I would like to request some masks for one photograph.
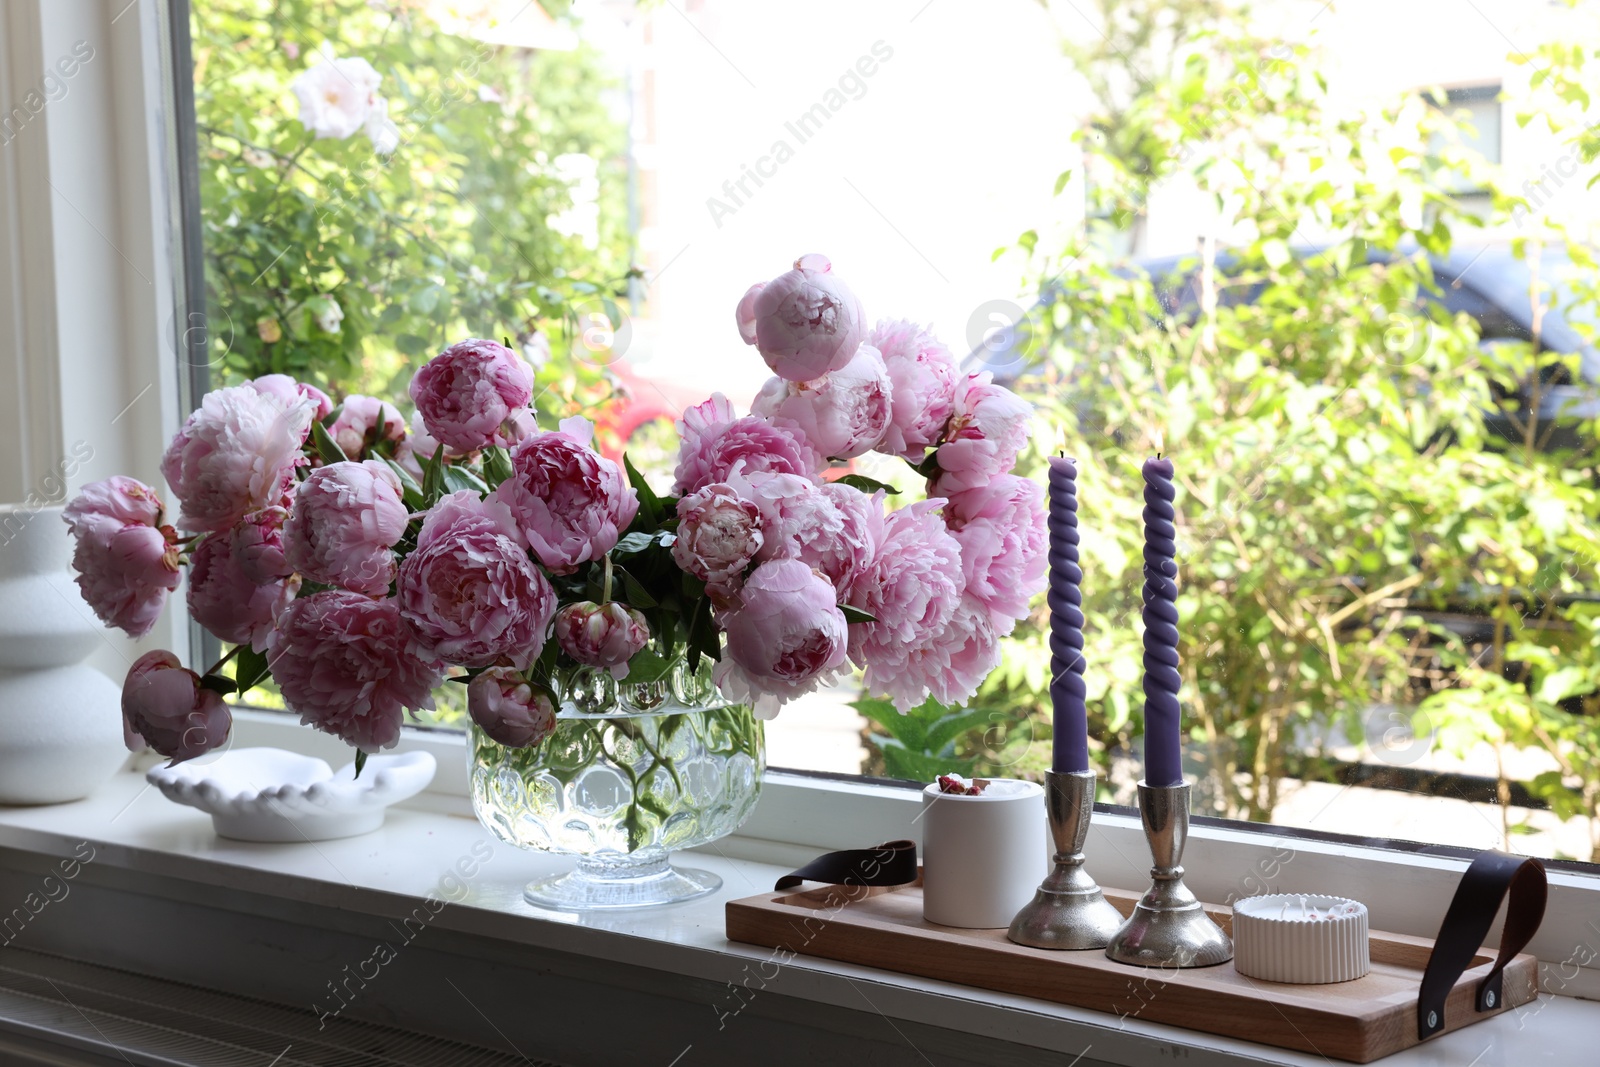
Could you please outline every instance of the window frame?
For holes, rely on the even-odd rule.
[[[63,47],[87,33],[105,42],[105,65],[73,85],[73,107],[51,106],[41,118],[49,152],[10,153],[0,166],[0,231],[13,271],[25,255],[31,273],[47,268],[49,284],[24,300],[0,290],[0,311],[20,314],[16,360],[53,381],[44,412],[58,422],[58,442],[121,404],[121,391],[146,380],[159,398],[120,425],[95,463],[68,487],[127,470],[156,484],[161,451],[193,399],[195,382],[180,380],[180,336],[162,326],[179,320],[193,299],[185,264],[194,254],[183,225],[182,96],[174,88],[175,57],[182,51],[173,20],[187,17],[187,0],[10,0],[0,20],[7,39],[0,48],[0,82],[30,86]],[[1458,856],[1411,853],[1208,820],[1191,828],[1188,882],[1204,900],[1242,895],[1276,863],[1283,888],[1339,893],[1369,902],[1376,927],[1431,938],[1466,861]],[[754,815],[724,847],[774,856],[917,836],[922,800],[916,789],[773,770]],[[1541,958],[1547,991],[1600,999],[1600,876],[1553,869],[1545,923],[1530,949]],[[1147,879],[1147,847],[1136,817],[1123,810],[1100,810],[1092,827],[1087,850],[1092,871],[1104,884],[1139,886]],[[458,733],[407,727],[399,751],[429,751],[439,762],[438,777],[416,804],[470,818],[466,738]],[[241,708],[235,715],[234,745],[271,745],[346,763],[349,749],[282,713]],[[180,597],[174,597],[162,626],[143,643],[107,639],[123,661],[151,646],[188,652],[189,621]],[[118,323],[119,346],[86,349],[74,319],[88,302],[98,302]],[[76,191],[111,215],[92,234],[60,200],[58,187]],[[105,250],[105,242],[115,245],[128,270]],[[108,674],[127,667],[107,656]],[[1573,962],[1586,950],[1589,967]]]

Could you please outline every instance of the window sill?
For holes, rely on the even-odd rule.
[[[203,814],[169,803],[132,773],[123,773],[87,801],[45,808],[0,808],[0,875],[23,887],[87,840],[95,851],[78,876],[86,886],[164,897],[321,927],[331,916],[399,922],[427,894],[450,901],[431,920],[432,942],[492,971],[508,957],[536,967],[551,953],[589,960],[594,980],[634,989],[649,975],[677,993],[682,1033],[714,1061],[738,1047],[777,1013],[822,1032],[840,1012],[866,1016],[883,1030],[873,1039],[915,1048],[935,1035],[959,1034],[980,1063],[986,1048],[1012,1049],[1005,1063],[1089,1053],[1083,1063],[1137,1064],[1172,1056],[1197,1064],[1317,1064],[1323,1059],[1032,1000],[819,960],[795,959],[764,985],[756,964],[768,958],[767,950],[730,943],[723,936],[723,902],[765,890],[793,862],[816,849],[736,837],[694,854],[693,862],[716,872],[725,882],[719,894],[689,904],[622,915],[575,916],[532,909],[520,899],[524,882],[563,868],[562,860],[501,845],[473,820],[414,808],[393,810],[385,827],[372,835],[315,844],[255,845],[217,839]],[[1521,1062],[1585,1048],[1600,1020],[1600,1005],[1545,994],[1537,1005],[1438,1039],[1386,1061],[1407,1067],[1466,1064],[1495,1049],[1486,1062]],[[39,928],[45,943],[31,943],[26,929],[16,938],[20,947],[56,951],[175,979],[197,981],[176,939],[164,959],[161,937],[131,938],[144,946],[135,960],[116,956],[124,948],[104,944],[104,931],[122,924],[121,914]],[[307,996],[322,996],[324,1009],[336,1003],[319,988],[323,970],[336,978],[347,961],[336,955],[308,969],[306,960],[292,961]],[[483,856],[486,842],[491,851],[461,891],[442,879],[461,857]],[[252,975],[252,991],[275,988],[271,976]],[[540,1025],[553,1038],[558,1020],[545,1018]]]

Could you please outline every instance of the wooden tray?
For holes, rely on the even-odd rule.
[[[726,904],[727,935],[730,940],[1056,1002],[1365,1064],[1418,1043],[1416,1009],[1420,980],[1433,946],[1432,940],[1372,930],[1370,974],[1351,982],[1326,985],[1294,985],[1264,982],[1239,975],[1232,963],[1193,969],[1137,968],[1111,962],[1101,951],[1059,952],[1019,946],[1007,940],[1004,930],[964,930],[931,924],[922,918],[921,883],[893,888],[834,887],[762,894]],[[1503,1002],[1493,1012],[1474,1011],[1474,987],[1490,970],[1495,955],[1481,949],[1447,998],[1444,1032],[1455,1030],[1535,999],[1538,961],[1529,954],[1518,955],[1503,971]],[[1126,916],[1139,895],[1106,888],[1104,896]],[[1207,905],[1208,913],[1231,935],[1231,909]]]

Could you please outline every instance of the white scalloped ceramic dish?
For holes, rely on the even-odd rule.
[[[328,840],[371,832],[382,825],[387,807],[421,792],[433,780],[437,763],[432,755],[420,752],[369,757],[359,781],[355,778],[353,761],[335,774],[325,761],[274,748],[248,748],[227,751],[210,762],[156,766],[145,777],[170,800],[210,813],[218,836],[257,842],[291,842]]]

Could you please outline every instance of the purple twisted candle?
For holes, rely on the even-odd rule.
[[[1174,468],[1170,460],[1147,459],[1143,466],[1145,508],[1143,514],[1145,537],[1143,575],[1144,667],[1145,781],[1153,786],[1182,784],[1179,687],[1177,588]]]
[[[1089,769],[1087,725],[1082,599],[1078,544],[1076,478],[1075,461],[1060,457],[1049,458],[1049,587],[1047,598],[1050,615],[1051,682],[1049,687],[1053,711],[1052,769],[1058,772],[1085,771]]]

